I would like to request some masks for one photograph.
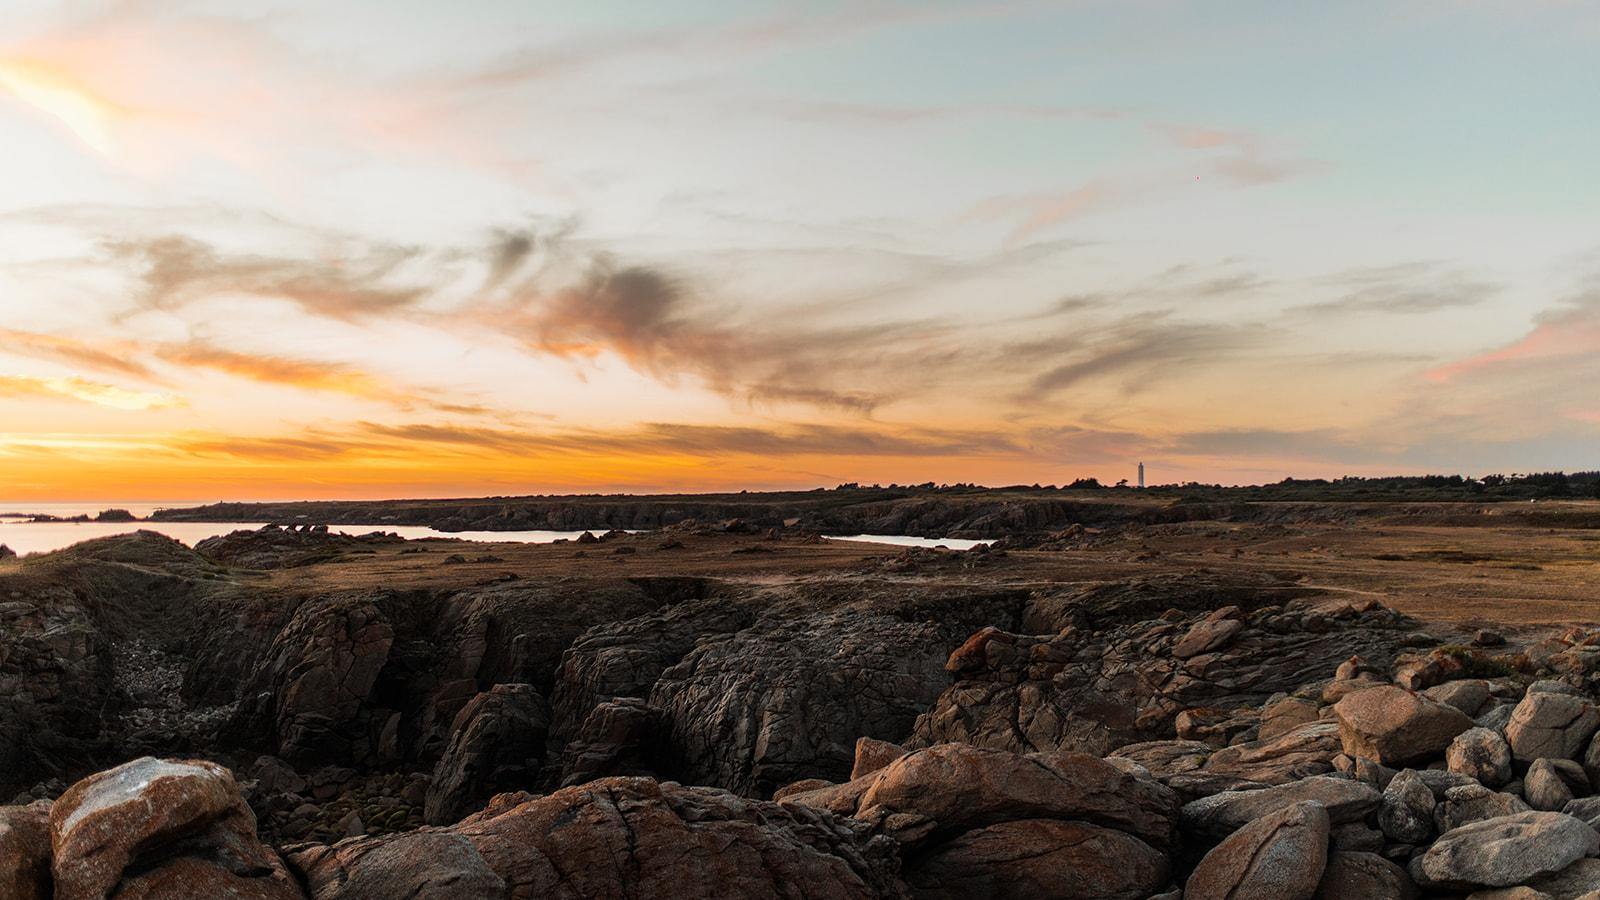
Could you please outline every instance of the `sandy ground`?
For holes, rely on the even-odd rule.
[[[1396,525],[1377,520],[1324,526],[1236,525],[1208,522],[1150,528],[1135,534],[1101,537],[1094,546],[1061,551],[1013,551],[977,569],[941,564],[895,573],[885,565],[904,550],[877,544],[766,539],[727,535],[672,535],[685,546],[665,550],[663,534],[644,534],[593,545],[486,544],[433,539],[378,549],[336,561],[259,576],[265,580],[306,590],[379,586],[450,587],[518,576],[690,575],[765,582],[864,575],[998,585],[1092,582],[1139,575],[1200,569],[1265,572],[1293,579],[1309,587],[1371,595],[1400,610],[1429,621],[1508,626],[1600,622],[1600,530],[1473,525],[1467,527]],[[455,554],[467,562],[445,562]]]

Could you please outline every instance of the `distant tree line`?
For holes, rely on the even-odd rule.
[[[1600,471],[1558,472],[1487,474],[1478,478],[1463,475],[1349,476],[1333,479],[1307,479],[1287,478],[1272,484],[1233,486],[1195,482],[1157,485],[1144,489],[1147,494],[1200,501],[1225,499],[1243,501],[1292,500],[1403,501],[1505,501],[1555,499],[1600,499]],[[1094,477],[1082,477],[1064,486],[1032,484],[989,488],[969,483],[946,484],[882,485],[841,484],[833,490],[844,491],[947,492],[998,491],[1030,492],[1049,491],[1102,491],[1131,490],[1126,479],[1107,486]]]

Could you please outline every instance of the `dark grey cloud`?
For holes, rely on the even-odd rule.
[[[421,256],[420,248],[369,242],[362,245],[358,254],[323,259],[229,252],[182,234],[149,238],[129,237],[105,241],[104,249],[113,261],[133,268],[139,283],[138,307],[152,309],[172,309],[224,294],[287,299],[314,315],[347,321],[391,315],[416,305],[428,294],[427,286],[394,283],[400,266]]]
[[[1127,392],[1138,392],[1171,375],[1190,368],[1214,364],[1263,340],[1266,332],[1254,325],[1233,326],[1182,321],[1158,313],[1150,316],[1125,319],[1112,325],[1009,346],[999,356],[1034,373],[1015,397],[1020,402],[1036,402],[1091,381],[1115,378]]]

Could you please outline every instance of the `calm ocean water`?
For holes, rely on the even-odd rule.
[[[192,506],[194,502],[120,502],[52,503],[0,501],[0,543],[20,554],[48,552],[90,539],[128,533],[141,529],[159,532],[191,546],[205,539],[237,530],[261,528],[263,522],[194,523],[184,522],[88,523],[30,523],[7,517],[13,514],[46,514],[64,518],[79,515],[93,516],[109,508],[125,509],[141,518],[160,508]],[[362,534],[374,531],[394,532],[408,539],[443,537],[494,543],[546,543],[579,537],[582,531],[498,531],[440,532],[424,526],[384,525],[330,525],[332,531],[348,534]],[[828,540],[857,541],[912,547],[944,546],[953,550],[967,550],[983,541],[859,534],[846,536],[829,536]]]

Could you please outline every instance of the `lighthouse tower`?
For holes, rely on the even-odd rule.
[[[1137,483],[1139,488],[1145,488],[1145,466],[1141,461],[1138,465],[1138,472]]]

